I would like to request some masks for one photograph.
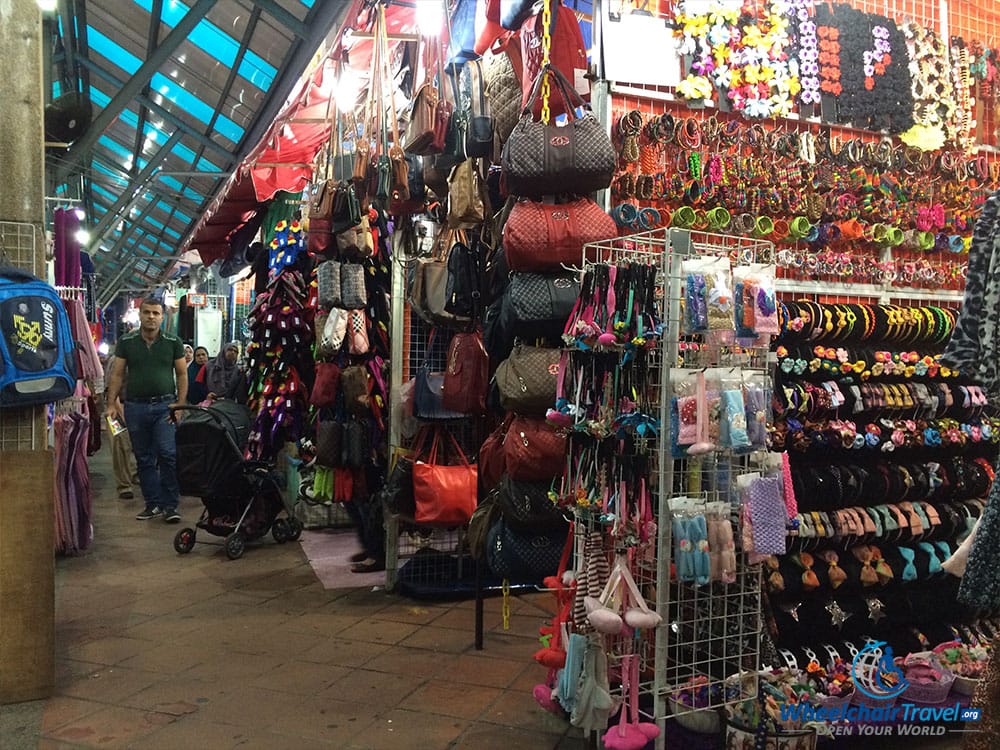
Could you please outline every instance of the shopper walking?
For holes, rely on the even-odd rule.
[[[160,330],[164,315],[163,304],[151,296],[140,304],[140,329],[122,337],[117,344],[108,389],[107,415],[124,420],[129,431],[146,508],[136,516],[137,520],[148,520],[162,515],[169,524],[181,521],[178,511],[179,488],[176,473],[176,451],[174,429],[169,410],[170,406],[185,404],[188,390],[186,361],[181,340]],[[128,389],[123,408],[118,399],[123,383],[127,379]]]
[[[239,345],[236,341],[226,344],[221,353],[205,365],[204,382],[209,398],[232,398],[241,371],[238,366],[239,352]]]
[[[128,431],[126,429],[116,433],[112,429],[110,439],[111,443],[113,472],[119,499],[130,500],[134,498],[133,488],[137,481],[137,467]],[[115,357],[111,356],[107,358],[105,366],[105,382],[110,384],[111,372]],[[123,384],[119,393],[118,401],[125,396],[125,385]],[[104,395],[106,402],[110,403],[107,392]]]
[[[208,391],[204,384],[203,377],[198,377],[209,360],[209,352],[205,347],[199,346],[194,349],[193,360],[188,366],[188,401],[192,404],[199,404],[207,398]]]

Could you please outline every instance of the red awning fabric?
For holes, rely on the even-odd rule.
[[[224,199],[219,201],[217,209],[208,213],[196,231],[190,247],[198,252],[204,265],[208,266],[215,261],[226,257],[230,252],[229,238],[247,221],[252,218],[257,210],[265,208],[255,195],[253,181],[245,173],[232,180]]]

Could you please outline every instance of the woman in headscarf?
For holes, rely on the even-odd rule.
[[[241,372],[237,364],[239,356],[239,345],[236,341],[226,344],[221,353],[217,357],[206,364],[204,372],[204,384],[208,391],[208,398],[231,398],[236,388]]]
[[[193,360],[188,366],[188,402],[192,404],[198,404],[205,400],[208,394],[208,391],[204,383],[204,378],[198,378],[202,370],[209,360],[209,354],[207,349],[203,346],[199,346],[194,349],[193,356]]]

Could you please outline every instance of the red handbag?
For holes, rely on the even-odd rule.
[[[450,465],[438,463],[441,432],[436,430],[427,461],[415,461],[413,468],[413,485],[415,505],[414,521],[418,524],[450,527],[467,524],[477,505],[477,466],[469,463],[453,436],[447,435],[461,463]]]
[[[614,220],[591,199],[583,197],[564,204],[552,204],[519,199],[513,206],[503,230],[503,246],[507,263],[511,271],[528,272],[562,271],[562,265],[577,266],[581,263],[583,246],[587,243],[615,238],[618,233]],[[594,251],[587,254],[590,262],[603,262],[602,254]]]
[[[486,412],[486,396],[489,379],[489,366],[488,355],[483,344],[481,333],[477,331],[469,333],[456,333],[450,342],[447,357],[447,365],[444,376],[442,392],[442,401],[446,409],[467,414],[480,415]]]
[[[512,420],[503,443],[505,465],[507,474],[514,480],[537,481],[553,479],[560,476],[563,472],[566,459],[566,438],[564,434],[553,429],[543,418],[518,416]]]
[[[503,443],[513,416],[509,414],[503,421],[485,440],[480,449],[478,457],[479,477],[484,496],[494,489],[500,482],[503,475],[506,471],[504,447]]]
[[[327,362],[320,362],[315,364],[315,379],[308,403],[319,408],[331,406],[335,403],[340,379],[341,369],[337,363]]]
[[[579,70],[583,75],[588,71],[587,50],[579,23],[573,10],[564,6],[557,0],[552,0],[552,25],[550,53],[550,64],[561,72],[576,90]],[[519,31],[523,64],[521,76],[522,90],[522,108],[528,107],[534,82],[542,68],[542,13],[525,20]],[[553,86],[549,102],[551,117],[566,113],[568,105]],[[537,119],[541,113],[541,96],[534,104],[533,116]],[[589,82],[587,90],[579,92],[584,101],[590,101]]]

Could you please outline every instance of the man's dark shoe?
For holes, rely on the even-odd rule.
[[[181,522],[181,517],[179,513],[175,508],[164,513],[164,520],[166,523],[175,524]]]
[[[158,507],[154,507],[152,508],[146,508],[136,515],[136,520],[144,521],[152,519],[162,515],[162,510]]]

